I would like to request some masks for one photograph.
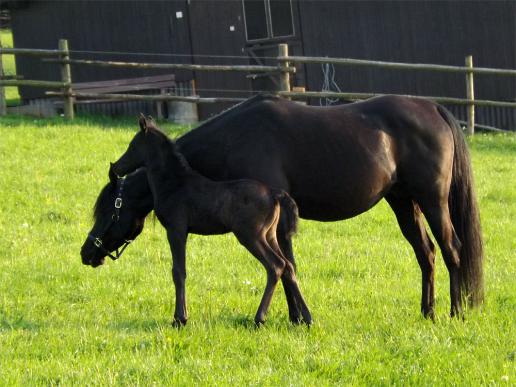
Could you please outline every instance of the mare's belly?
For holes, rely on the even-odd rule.
[[[299,215],[301,218],[320,221],[336,221],[351,218],[365,212],[374,206],[378,201],[382,199],[383,195],[379,194],[365,200],[361,199],[357,200],[348,200],[337,197],[333,198],[326,198],[326,200],[321,200],[321,198],[316,198],[297,196],[294,194],[293,196],[299,208]]]
[[[300,217],[307,219],[323,221],[334,221],[354,217],[370,209],[382,199],[395,181],[395,174],[393,169],[385,168],[374,162],[357,165],[348,164],[347,168],[337,167],[310,171],[308,167],[304,169],[304,173],[296,176],[290,176],[289,182],[290,186],[290,193],[298,205]]]

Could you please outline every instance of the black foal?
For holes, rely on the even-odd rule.
[[[264,266],[267,272],[267,281],[264,294],[255,317],[256,324],[263,323],[279,278],[283,277],[285,283],[300,309],[305,323],[311,324],[311,316],[301,293],[296,279],[294,267],[283,255],[276,238],[276,230],[280,214],[280,203],[290,219],[290,230],[294,232],[297,221],[297,206],[286,192],[269,188],[263,184],[252,180],[238,180],[222,182],[215,182],[194,171],[172,141],[153,124],[152,120],[141,116],[139,122],[141,130],[135,135],[127,150],[118,161],[111,165],[112,171],[118,175],[123,176],[142,166],[146,167],[149,184],[153,195],[155,212],[159,220],[166,230],[173,257],[173,276],[176,292],[176,301],[174,323],[181,326],[187,322],[187,313],[185,291],[186,268],[185,263],[185,248],[188,233],[204,235],[224,234],[232,231],[240,243],[248,249]]]

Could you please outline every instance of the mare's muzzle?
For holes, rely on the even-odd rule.
[[[104,228],[98,237],[90,233],[89,232],[87,239],[93,243],[94,247],[100,250],[104,255],[109,257],[113,260],[117,260],[121,256],[123,252],[132,241],[126,239],[120,247],[116,248],[113,252],[108,250],[105,246],[103,239],[106,233],[112,225],[118,222],[120,218],[120,210],[122,207],[123,202],[122,197],[123,189],[125,181],[125,177],[117,179],[117,196],[114,203],[114,212],[109,223]],[[85,259],[83,252],[81,252],[84,264],[89,264],[95,267],[102,263],[102,259],[100,259],[98,264],[91,259]]]

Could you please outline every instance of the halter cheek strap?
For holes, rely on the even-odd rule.
[[[121,256],[123,252],[132,241],[133,240],[125,240],[121,248],[118,248],[114,251],[115,255],[114,255],[108,250],[103,246],[103,241],[99,238],[91,234],[88,234],[88,239],[93,242],[94,246],[101,250],[102,252],[108,256],[113,260],[117,260]]]
[[[114,223],[118,222],[120,215],[120,210],[122,207],[123,202],[122,197],[123,189],[125,181],[125,177],[117,179],[117,196],[114,203],[114,212],[111,218],[111,220],[106,226],[100,234],[103,236],[97,237],[92,234],[88,234],[88,239],[93,242],[94,246],[101,250],[105,254],[113,260],[119,259],[123,252],[132,241],[133,240],[125,240],[123,245],[115,250],[115,255],[105,248],[102,239],[101,239],[107,231]]]

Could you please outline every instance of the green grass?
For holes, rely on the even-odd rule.
[[[16,68],[14,55],[1,55],[2,59],[3,69],[5,75],[16,75]],[[5,94],[6,102],[8,106],[13,106],[19,104],[20,98],[17,87],[5,87]],[[5,48],[13,48],[13,40],[11,31],[4,29],[0,29],[0,36],[1,46]]]
[[[299,268],[299,282],[315,319],[312,328],[290,326],[281,285],[276,292],[266,325],[257,331],[251,323],[265,285],[265,270],[229,235],[217,237],[190,236],[187,248],[187,290],[190,318],[187,327],[178,331],[170,326],[174,294],[170,270],[170,255],[163,228],[149,220],[144,232],[120,259],[95,269],[81,265],[79,250],[92,224],[91,209],[101,187],[107,182],[108,163],[123,153],[136,128],[134,120],[79,119],[71,124],[60,119],[36,120],[7,117],[0,120],[0,374],[0,385],[114,384],[227,385],[421,385],[514,385],[516,381],[516,278],[515,267],[516,245],[516,137],[512,135],[477,135],[471,142],[473,161],[486,244],[486,303],[482,311],[469,312],[466,321],[449,320],[448,274],[439,256],[436,281],[436,323],[425,320],[419,314],[420,272],[412,251],[399,232],[393,215],[384,201],[362,216],[344,222],[324,223],[302,221],[295,242]],[[186,129],[167,126],[175,135]]]

